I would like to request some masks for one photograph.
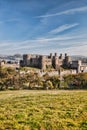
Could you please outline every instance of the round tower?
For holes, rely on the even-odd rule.
[[[24,66],[27,66],[28,64],[28,60],[30,59],[31,55],[29,54],[24,54],[23,57],[23,62]]]
[[[54,58],[54,63],[53,64],[55,65],[53,65],[55,69],[58,69],[58,58],[57,53],[55,53]]]
[[[59,57],[59,59],[63,59],[62,52]]]
[[[81,60],[78,60],[77,71],[79,74],[81,72],[81,68],[82,62]]]
[[[52,60],[52,53],[50,53],[50,57]]]
[[[64,62],[65,67],[69,67],[70,65],[71,57],[66,54],[68,53],[65,53],[65,57]]]
[[[46,57],[44,56],[40,56],[40,63],[41,61],[40,68],[43,70],[47,69],[46,68],[46,64],[45,63]]]
[[[55,57],[57,57],[57,53],[55,53]]]

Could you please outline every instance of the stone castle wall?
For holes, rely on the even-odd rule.
[[[34,67],[44,70],[49,67],[53,67],[54,69],[59,70],[57,69],[61,67],[60,66],[64,67],[65,68],[69,68],[74,69],[78,72],[76,73],[87,72],[87,63],[83,63],[81,60],[73,61],[72,62],[71,57],[66,54],[65,54],[64,58],[61,53],[59,57],[56,52],[53,56],[51,52],[50,54],[51,55],[40,55],[24,54],[23,56],[23,60],[20,61],[20,66],[25,67]]]
[[[68,65],[67,64],[71,61],[69,61],[69,56],[67,56],[63,58],[62,54],[61,53],[59,57],[56,52],[53,57],[51,52],[50,55],[37,55],[25,54],[23,55],[23,59],[24,60],[20,61],[20,66],[37,67],[36,68],[44,69],[44,71],[47,67],[51,66],[49,67],[55,67],[53,68],[57,69],[64,64]]]

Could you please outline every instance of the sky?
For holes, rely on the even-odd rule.
[[[58,54],[63,53],[67,53],[70,55],[80,55],[87,56],[87,0],[0,0],[0,54],[5,54],[9,55],[18,54],[25,54],[29,53],[34,54],[46,54],[53,53],[57,52]]]

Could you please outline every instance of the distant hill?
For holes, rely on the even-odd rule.
[[[0,54],[0,59],[3,60],[1,59],[8,60],[18,60],[18,61],[22,59],[22,55],[21,54],[9,55],[4,55]]]
[[[76,55],[72,55],[71,58],[73,60],[82,60],[83,62],[87,62],[87,57],[86,56]]]

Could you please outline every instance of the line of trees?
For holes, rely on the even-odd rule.
[[[47,89],[87,89],[87,73],[83,73],[75,75],[72,75],[64,76],[62,80],[61,81],[59,76],[49,76],[47,73],[41,77],[37,74],[39,73],[32,72],[30,73],[20,74],[20,72],[21,70],[16,71],[15,69],[9,68],[0,68],[0,90],[7,90],[9,89],[13,90],[20,89],[44,89],[42,90]]]

